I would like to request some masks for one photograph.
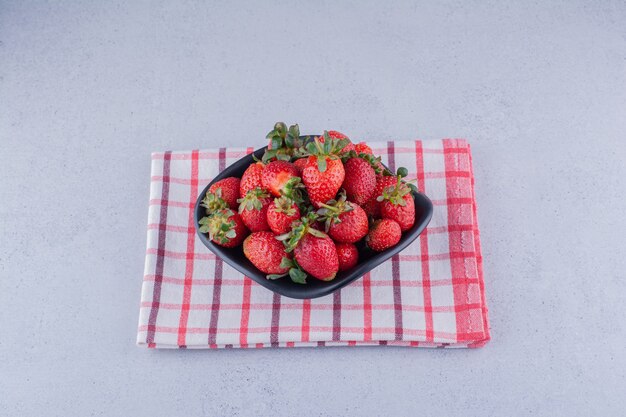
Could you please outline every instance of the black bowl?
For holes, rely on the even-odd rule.
[[[375,252],[366,247],[363,243],[357,245],[359,252],[359,263],[353,268],[347,271],[340,271],[332,281],[321,281],[309,276],[306,284],[299,284],[292,282],[288,276],[274,280],[268,280],[265,274],[259,270],[245,257],[241,246],[234,248],[225,248],[215,244],[209,239],[208,235],[199,231],[199,220],[206,215],[205,209],[199,204],[212,184],[224,178],[231,177],[241,178],[244,172],[253,161],[253,155],[260,159],[266,150],[265,146],[242,158],[225,169],[208,184],[198,197],[195,207],[195,222],[196,230],[200,239],[207,248],[234,268],[268,289],[287,297],[299,299],[310,299],[327,295],[351,283],[404,249],[412,243],[421,233],[430,221],[433,211],[433,206],[430,200],[424,195],[420,193],[413,193],[416,211],[416,220],[414,226],[403,234],[398,244],[387,250],[380,252]]]

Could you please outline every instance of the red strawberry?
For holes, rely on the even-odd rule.
[[[209,187],[209,192],[215,194],[219,188],[221,191],[221,198],[228,204],[229,208],[234,209],[238,206],[237,201],[239,197],[240,179],[235,177],[228,177],[216,182]]]
[[[297,205],[290,199],[284,196],[273,200],[269,206],[267,212],[267,222],[271,230],[276,234],[283,234],[289,232],[292,222],[300,218],[300,211]]]
[[[302,158],[295,160],[293,163],[297,171],[299,176],[301,176],[302,172],[305,167],[307,163],[307,158]]]
[[[343,271],[348,270],[354,267],[358,262],[358,251],[355,245],[350,243],[340,243],[336,245],[339,264],[339,271]]]
[[[323,237],[316,236],[308,232],[300,241],[299,245],[294,250],[294,255],[296,260],[303,270],[318,279],[325,281],[329,281],[335,278],[337,271],[338,273],[339,263],[335,245],[332,239],[323,233]]]
[[[355,151],[355,145],[353,143],[349,142],[342,150],[342,153],[346,153],[351,151]]]
[[[368,220],[367,215],[361,207],[354,203],[347,201],[344,193],[342,192],[338,200],[332,200],[322,206],[316,213],[320,215],[320,219],[325,220],[326,230],[335,241],[343,243],[355,243],[367,235],[368,231]]]
[[[340,132],[332,130],[327,131],[329,137],[336,139],[349,139],[346,135]],[[323,139],[323,136],[320,137]]]
[[[375,221],[367,236],[366,241],[368,247],[375,251],[382,251],[394,246],[398,243],[401,237],[401,231],[400,226],[396,221],[389,219],[383,219]]]
[[[372,196],[373,199],[375,199],[383,194],[384,189],[393,186],[395,186],[397,181],[397,177],[393,176],[378,176],[375,191]]]
[[[239,212],[245,224],[251,232],[256,232],[269,230],[269,226],[267,222],[267,211],[271,201],[269,194],[264,190],[260,188],[256,188],[249,191],[244,198],[239,199]]]
[[[254,266],[266,274],[286,274],[290,267],[281,267],[282,258],[292,258],[285,251],[284,245],[279,241],[275,237],[271,232],[262,231],[253,233],[244,240],[243,245],[243,252],[247,259],[251,261]]]
[[[364,142],[361,142],[355,145],[355,150],[357,154],[364,153],[369,154],[373,154],[373,152],[371,148]]]
[[[354,243],[365,237],[368,231],[368,220],[367,215],[363,209],[358,205],[354,203],[348,202],[347,204],[353,209],[343,213],[338,216],[339,223],[333,222],[330,227],[329,234],[336,241],[344,243]]]
[[[280,160],[278,161],[273,161],[266,165],[262,174],[262,180],[263,188],[267,189],[273,195],[277,197],[281,197],[281,192],[288,186],[288,182],[293,178],[298,178],[298,172],[294,165],[289,162]]]
[[[262,173],[264,169],[264,165],[260,162],[255,162],[248,166],[241,179],[239,191],[239,197],[242,198],[251,190],[258,187],[261,188],[262,186]]]
[[[302,180],[307,190],[310,200],[315,207],[320,207],[320,203],[324,203],[334,198],[340,188],[345,176],[345,171],[342,163],[340,159],[332,159],[325,156],[325,165],[323,171],[319,166],[319,160],[314,156],[310,156],[307,161],[307,165],[302,174]]]
[[[385,201],[382,203],[381,214],[382,217],[394,220],[399,224],[403,232],[409,230],[415,224],[415,205],[413,197],[410,193],[402,197],[403,203],[395,204],[390,201]]]
[[[346,141],[333,139],[325,132],[325,141],[323,144],[317,139],[313,142],[308,143],[306,148],[311,156],[308,157],[307,164],[302,173],[302,180],[307,190],[310,200],[315,207],[319,208],[321,203],[325,203],[334,198],[341,186],[345,177],[345,171],[342,162],[338,156]]]
[[[382,196],[377,197],[377,201],[381,201],[381,217],[395,220],[400,226],[402,231],[406,231],[412,227],[415,221],[415,205],[411,190],[407,184],[402,181],[399,175],[395,185],[384,189]]]
[[[341,151],[342,153],[346,153],[350,151],[355,149],[354,145],[346,135],[340,132],[332,130],[331,130],[327,132],[329,137],[333,138],[334,139],[344,139],[348,141]],[[320,140],[323,144],[324,143],[324,139],[322,135]]]
[[[231,248],[240,245],[248,234],[248,231],[241,217],[236,213],[229,209],[222,209],[209,216],[203,218],[199,221],[200,227],[200,232],[209,234],[209,238],[215,243],[224,247]]]
[[[300,281],[297,281],[291,271],[298,271],[300,268],[315,278],[325,281],[330,281],[335,277],[339,267],[339,262],[335,244],[329,236],[322,232],[310,226],[315,220],[315,215],[311,214],[298,221],[293,223],[291,232],[277,237],[279,240],[283,240],[287,252],[294,252],[294,264],[299,268],[290,270],[290,275],[295,282],[305,282],[303,277]]]
[[[363,209],[365,210],[368,215],[375,219],[381,218],[381,203],[377,201],[377,197],[382,196],[384,189],[395,185],[397,181],[397,178],[393,176],[377,176],[376,188],[369,201],[363,205]]]
[[[376,188],[376,174],[369,162],[361,158],[349,158],[344,165],[345,171],[345,178],[342,187],[345,191],[348,199],[360,205],[364,204],[370,199]]]

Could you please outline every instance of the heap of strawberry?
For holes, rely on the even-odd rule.
[[[298,124],[288,127],[280,121],[267,136],[269,145],[261,160],[257,160],[248,167],[241,178],[229,177],[216,182],[210,187],[201,203],[208,215],[200,220],[200,231],[208,234],[213,243],[230,248],[243,244],[244,255],[271,280],[289,275],[294,282],[304,284],[308,275],[324,281],[335,279],[337,272],[352,269],[358,262],[359,252],[355,244],[362,241],[372,251],[383,251],[397,244],[403,232],[411,228],[415,220],[415,206],[411,191],[416,187],[404,181],[407,170],[401,167],[395,175],[388,171],[365,143],[353,144],[344,134],[334,131],[325,131],[323,135],[305,143],[300,136]]]

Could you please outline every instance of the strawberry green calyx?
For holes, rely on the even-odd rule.
[[[280,264],[280,268],[289,268],[289,272],[282,274],[271,274],[266,276],[266,278],[272,280],[280,278],[289,275],[291,279],[294,283],[302,284],[306,284],[307,275],[302,269],[295,259],[291,259],[283,257]]]
[[[274,210],[279,213],[283,213],[287,216],[292,216],[296,214],[296,209],[294,206],[294,201],[288,197],[284,196],[279,197],[281,198],[274,198],[274,206],[275,204]]]
[[[299,243],[302,238],[308,233],[314,236],[322,238],[327,236],[326,234],[312,227],[318,217],[316,213],[312,212],[302,218],[298,221],[294,221],[292,225],[292,229],[290,232],[277,236],[276,239],[282,241],[285,246],[286,253],[289,253],[293,251]]]
[[[321,208],[317,210],[318,220],[324,221],[325,227],[325,231],[328,232],[332,223],[341,223],[339,216],[343,213],[354,210],[350,203],[346,201],[346,194],[343,189],[339,194],[339,198],[335,200],[330,200],[326,203],[320,204]]]
[[[263,206],[262,200],[267,199],[270,195],[265,191],[258,187],[257,187],[249,191],[244,197],[237,200],[240,204],[238,210],[239,213],[241,213],[245,210],[262,210]]]
[[[267,134],[266,137],[270,142],[268,149],[262,157],[262,161],[265,163],[275,158],[279,160],[289,161],[299,147],[300,148],[303,144],[300,138],[300,133],[298,124],[291,125],[288,129],[285,123],[281,122],[277,122],[274,126],[274,129]]]
[[[303,198],[302,191],[304,189],[304,185],[302,182],[300,177],[291,177],[285,184],[280,192],[284,196],[292,200],[297,204],[301,204],[304,200]]]
[[[313,213],[316,211],[315,207],[311,204],[310,199],[309,199],[307,194],[305,192],[304,197],[305,197],[303,202],[299,204],[298,205],[299,208],[301,213],[301,217],[303,217]]]
[[[222,199],[222,189],[218,188],[214,193],[207,192],[205,196],[201,202],[200,205],[206,209],[206,213],[209,215],[212,213],[222,209],[227,209],[228,205],[225,200]]]
[[[402,174],[406,172],[406,168],[399,168],[398,171],[397,180],[395,185],[384,188],[382,194],[375,199],[379,202],[382,202],[386,200],[390,201],[394,205],[406,206],[406,201],[404,200],[404,196],[411,193],[412,189],[409,184],[408,184],[402,180],[403,175]]]
[[[324,131],[323,136],[324,140],[323,144],[317,137],[306,145],[306,151],[311,155],[317,157],[318,170],[321,172],[325,172],[327,167],[326,158],[335,159],[339,159],[342,149],[349,143],[349,139],[340,139],[332,138],[328,133],[328,131]]]
[[[210,239],[222,244],[228,243],[230,239],[236,238],[235,225],[236,227],[235,221],[229,218],[235,213],[229,209],[223,209],[199,220],[200,227],[199,230],[203,233],[208,233]]]
[[[308,214],[312,209],[306,189],[300,177],[292,177],[285,184],[281,191],[282,197],[284,197],[288,200],[290,200],[298,206],[302,214]]]
[[[285,247],[285,252],[289,253],[295,251],[296,254],[293,259],[283,258],[280,266],[283,268],[289,268],[288,274],[293,282],[300,284],[305,284],[306,280],[307,274],[297,260],[300,241],[305,246],[307,241],[305,238],[309,234],[318,238],[327,239],[322,242],[330,241],[332,245],[332,240],[324,233],[314,228],[313,225],[317,219],[316,213],[309,213],[298,221],[292,222],[292,231],[276,237],[277,240],[282,241]],[[333,245],[333,253],[336,253]]]

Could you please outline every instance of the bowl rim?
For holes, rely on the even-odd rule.
[[[431,220],[433,213],[433,204],[427,196],[421,193],[412,192],[416,206],[416,221],[412,228],[403,233],[399,243],[384,251],[376,252],[360,247],[359,252],[360,259],[356,266],[346,271],[340,271],[335,279],[328,281],[321,281],[309,276],[306,284],[295,284],[287,276],[276,280],[270,280],[245,257],[239,262],[231,258],[233,254],[244,255],[240,246],[233,248],[225,248],[213,243],[206,234],[199,231],[199,220],[207,214],[200,204],[210,186],[221,179],[234,176],[241,177],[233,174],[241,170],[242,165],[249,166],[253,159],[253,155],[260,159],[267,147],[263,147],[239,159],[227,167],[212,180],[199,194],[194,207],[194,223],[197,234],[203,244],[221,260],[243,274],[271,291],[290,298],[299,299],[311,299],[321,297],[332,293],[360,278],[368,272],[391,258],[403,250],[419,237]],[[366,260],[360,261],[364,251],[370,256]],[[422,210],[419,216],[417,211],[418,203]],[[232,251],[240,251],[240,254]]]

